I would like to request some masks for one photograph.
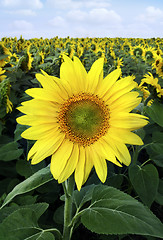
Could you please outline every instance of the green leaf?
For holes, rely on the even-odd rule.
[[[161,205],[163,205],[163,180],[161,179],[160,178],[158,190],[156,197],[156,200],[155,201]]]
[[[18,145],[17,142],[9,142],[11,143],[4,144],[4,145],[0,147],[0,160],[5,161],[9,161],[14,160],[18,158],[22,155],[23,151],[23,149],[18,149]]]
[[[7,58],[9,55],[1,55],[0,58],[0,60]]]
[[[151,144],[146,146],[146,149],[148,153],[150,156],[150,158],[155,157],[157,155],[163,154],[163,144],[161,143],[151,143]]]
[[[34,211],[37,218],[38,219],[39,219],[41,215],[45,212],[49,205],[46,203],[35,203],[37,204],[33,204],[21,206],[15,205],[8,207],[6,207],[0,210],[0,222],[1,222],[7,217],[17,210],[20,209],[28,208]]]
[[[37,233],[38,233],[39,230],[38,229],[39,227],[37,223],[37,219],[34,211],[28,208],[23,208],[25,209],[19,209],[15,211],[7,217],[5,219],[0,226],[0,233],[1,231],[0,239],[7,240],[12,240],[12,239],[16,240],[20,239],[24,239],[28,237]]]
[[[62,206],[58,207],[54,213],[53,218],[54,222],[58,224],[64,225],[64,205],[60,205]]]
[[[160,167],[163,167],[163,154],[158,154],[160,155],[152,156],[149,158],[153,161],[154,161],[155,164]]]
[[[37,224],[39,218],[43,213],[46,209],[48,205],[46,203],[42,203],[40,204],[36,204],[22,208],[17,209],[14,211],[4,219],[0,226],[0,230],[1,234],[0,236],[0,240],[17,240],[21,239],[25,240],[29,239],[36,240],[54,240],[54,238],[53,234],[46,232],[40,228],[39,229],[38,222]]]
[[[85,203],[88,201],[90,201],[92,198],[92,194],[95,187],[95,185],[93,184],[91,185],[83,187],[79,192],[78,190],[74,191],[73,196],[73,200],[77,208],[81,208],[84,204]]]
[[[151,164],[149,164],[142,167],[138,165],[131,165],[129,169],[129,177],[132,184],[135,190],[142,201],[143,201],[149,208],[155,199],[157,193],[159,181],[159,177],[158,172],[155,166]]]
[[[154,131],[152,134],[152,138],[153,142],[163,143],[163,132],[158,131]]]
[[[27,237],[29,238],[25,240],[54,240],[55,239],[53,234],[49,232],[40,232],[30,237]]]
[[[145,112],[147,113],[152,120],[162,127],[163,127],[163,104],[159,103],[155,101],[150,107],[148,106],[144,107]]]
[[[16,196],[30,191],[37,188],[38,187],[48,182],[53,180],[53,177],[50,171],[50,167],[48,165],[47,167],[40,170],[22,182],[15,187],[7,196],[3,204],[0,209],[7,205],[8,203],[12,201],[12,199]]]
[[[89,208],[85,209],[81,215],[81,221],[85,227],[94,232],[100,234],[131,234],[148,235],[156,237],[163,238],[163,225],[160,221],[149,209],[139,202],[130,196],[124,193],[117,189],[108,186],[100,185],[95,188],[93,194],[91,204]]]
[[[21,138],[21,133],[27,129],[27,126],[23,125],[17,124],[16,128],[14,132],[14,140],[17,141],[21,139],[22,137]]]
[[[112,174],[112,175],[108,177],[105,183],[105,185],[111,186],[116,188],[120,189],[124,178],[124,175],[120,174]]]

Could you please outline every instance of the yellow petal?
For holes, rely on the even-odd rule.
[[[63,98],[62,96],[61,98],[61,92],[60,95],[57,93],[57,91],[47,89],[39,88],[33,88],[31,89],[27,89],[26,92],[28,95],[34,98],[46,101],[51,101],[55,103],[62,103],[64,99]]]
[[[41,84],[43,88],[49,90],[53,90],[59,94],[57,95],[60,95],[63,99],[67,99],[68,98],[68,94],[66,90],[64,88],[61,83],[61,80],[59,78],[52,76],[49,75],[42,70],[40,71],[44,74],[37,73],[36,76],[37,79]]]
[[[138,85],[137,84],[137,83],[133,81],[134,78],[130,76],[128,77],[126,77],[121,79],[116,82],[115,83],[109,91],[105,94],[103,98],[105,102],[109,105],[110,104],[123,95],[129,92]]]
[[[58,179],[64,169],[65,168],[69,158],[72,152],[73,148],[73,142],[66,140],[65,140],[57,151],[52,155],[50,168],[53,176],[56,179]]]
[[[54,103],[41,100],[35,99],[33,99],[22,103],[22,106],[18,107],[17,109],[23,113],[31,115],[38,115],[54,117],[58,116],[57,110],[58,112],[58,106]]]
[[[60,74],[61,82],[62,80],[63,84],[67,84],[69,94],[71,91],[71,95],[74,94],[78,93],[79,90],[78,89],[80,83],[77,75],[76,74],[74,67],[74,64],[70,58],[65,55],[63,55],[64,62],[62,64],[60,68]]]
[[[113,127],[121,128],[125,128],[131,131],[144,127],[148,122],[146,119],[148,119],[148,118],[142,115],[131,113],[120,113],[122,112],[115,114],[114,115],[110,117],[109,122],[110,126]]]
[[[42,87],[46,89],[51,89],[49,90],[54,89],[55,91],[56,87],[56,83],[51,79],[53,78],[49,78],[51,77],[47,74],[47,76],[42,75],[44,74],[37,73],[36,76],[37,80],[41,83]],[[44,71],[41,72],[46,73]]]
[[[121,164],[122,163],[123,163],[128,166],[129,165],[131,161],[131,157],[127,148],[125,144],[121,142],[116,141],[110,137],[109,139],[105,136],[102,138],[104,138],[106,142],[110,145],[114,152],[116,157],[117,157]]]
[[[75,169],[78,161],[79,155],[79,149],[78,144],[74,144],[73,147],[72,153],[71,154],[64,169],[63,170],[58,179],[58,182],[61,183],[63,182],[71,176]]]
[[[84,172],[83,185],[87,180],[89,175],[93,167],[93,165],[92,158],[90,156],[88,150],[89,152],[88,148],[90,147],[85,147],[85,157],[86,155],[85,161]]]
[[[139,94],[138,92],[130,92],[128,93],[127,93],[123,95],[110,104],[108,102],[109,106],[110,112],[114,112],[114,111],[116,112],[125,111],[129,112],[139,105],[141,101],[141,98],[136,98],[140,95]]]
[[[90,145],[88,149],[89,151],[90,158],[91,158],[97,174],[99,178],[101,181],[102,182],[104,183],[106,179],[107,175],[107,166],[105,158],[102,157],[98,155],[95,149],[96,148],[92,146],[94,145]]]
[[[114,139],[118,141],[122,142],[126,144],[139,145],[143,145],[143,142],[141,138],[137,135],[136,134],[125,129],[117,128],[113,128],[113,127],[108,129],[108,133],[106,135],[106,139],[107,137],[109,142],[110,136]]]
[[[42,124],[34,126],[31,127],[25,130],[21,135],[23,138],[31,140],[35,140],[39,139],[44,138],[48,135],[49,136],[50,134],[54,134],[54,135],[59,132],[59,128],[57,127],[59,127],[57,123],[56,124],[46,123],[47,124]]]
[[[96,60],[93,64],[89,72],[88,73],[87,77],[88,85],[87,91],[93,93],[95,93],[95,91],[97,88],[99,81],[101,81],[101,78],[103,78],[103,70],[104,58],[99,58],[101,59]]]
[[[75,180],[78,190],[79,192],[83,183],[84,175],[85,168],[84,170],[85,164],[85,160],[86,158],[85,153],[85,149],[81,146],[79,149],[79,157],[77,165],[75,171]]]
[[[86,85],[87,73],[83,65],[79,59],[80,58],[78,58],[74,56],[74,69],[76,73],[76,76],[78,76],[79,82],[79,83],[78,87],[79,91],[83,92],[84,91],[88,88],[85,87],[87,87]]]
[[[101,155],[106,159],[111,162],[120,167],[122,167],[122,166],[117,160],[115,156],[115,152],[113,148],[109,145],[109,141],[106,141],[102,136],[102,138],[98,140],[97,144],[94,145],[96,146],[94,146]]]
[[[113,71],[109,74],[101,81],[99,86],[96,91],[96,93],[100,98],[104,96],[106,92],[110,91],[109,90],[117,80],[120,77],[121,73],[121,69],[119,69],[121,68],[117,69]]]
[[[54,124],[56,124],[57,120],[57,118],[52,116],[52,117],[50,116],[46,117],[48,116],[32,115],[24,115],[22,116],[17,118],[16,120],[19,124],[31,126],[35,126],[37,125],[49,123]]]
[[[59,148],[63,141],[65,136],[63,135],[65,134],[57,134],[59,135],[48,137],[49,138],[40,139],[37,141],[36,142],[30,150],[28,154],[28,156],[27,160],[31,159],[32,158],[31,164],[36,164],[42,161],[43,160],[47,157],[51,155]]]

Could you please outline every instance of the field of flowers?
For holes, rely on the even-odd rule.
[[[144,239],[150,240],[163,238],[163,227],[161,223],[163,219],[163,211],[162,207],[163,201],[163,82],[163,39],[159,38],[146,39],[124,38],[70,38],[32,39],[26,40],[21,38],[2,38],[0,42],[0,206],[0,240],[45,240],[62,239],[61,233],[64,220],[64,192],[61,184],[54,180],[49,169],[50,157],[33,166],[27,159],[27,155],[34,141],[22,138],[21,133],[29,127],[17,123],[16,118],[22,115],[17,109],[23,101],[31,99],[25,92],[28,88],[41,87],[35,75],[42,70],[48,74],[60,78],[60,67],[63,61],[63,56],[66,55],[72,59],[75,56],[79,58],[88,72],[95,61],[100,58],[104,58],[104,77],[114,70],[120,68],[122,72],[121,77],[133,76],[137,86],[134,90],[142,97],[142,102],[131,112],[146,115],[149,119],[149,123],[143,128],[134,131],[140,136],[145,144],[141,146],[127,145],[131,155],[132,161],[129,167],[119,167],[108,161],[108,178],[102,186],[93,168],[87,181],[80,191],[75,190],[73,196],[73,213],[74,217],[71,223],[71,229],[73,229],[72,240],[78,239],[103,240],[109,239],[113,240]],[[100,205],[98,201],[101,197],[104,202]],[[109,212],[113,210],[114,214]]]

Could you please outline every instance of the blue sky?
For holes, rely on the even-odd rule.
[[[153,37],[163,37],[163,1],[161,0],[114,0],[26,0],[0,0],[0,39],[3,37],[20,37],[21,34],[25,39],[34,38],[52,38],[56,36],[63,37],[128,37],[150,38]]]

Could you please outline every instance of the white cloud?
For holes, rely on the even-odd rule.
[[[66,17],[70,20],[74,22],[75,25],[76,21],[80,22],[82,25],[82,23],[86,23],[87,25],[91,25],[90,24],[95,26],[95,24],[101,24],[109,26],[111,25],[114,26],[120,24],[122,20],[120,16],[116,12],[112,10],[108,10],[104,8],[97,8],[87,11],[89,12],[78,10],[72,10],[67,13]]]
[[[82,5],[82,7],[87,8],[106,8],[110,6],[109,0],[100,0],[102,1],[96,0],[87,0],[85,1],[81,1]]]
[[[49,23],[51,26],[60,27],[65,25],[65,21],[64,18],[61,17],[61,16],[57,16],[55,17],[49,21]]]
[[[43,2],[42,4],[41,0],[29,0],[25,1],[21,0],[4,0],[3,2],[2,0],[2,5],[9,8],[15,7],[22,8],[26,8],[26,7],[30,8],[34,8],[39,9],[43,7]]]
[[[137,20],[150,23],[154,23],[161,19],[163,19],[163,11],[160,9],[153,6],[149,6],[145,9],[145,13],[138,16],[137,19]]]
[[[27,16],[36,16],[36,12],[30,9],[19,9],[21,10],[17,10],[13,11],[13,10],[11,11],[7,11],[8,14],[20,15]]]
[[[78,1],[72,0],[47,0],[47,5],[48,5],[55,8],[60,9],[77,9],[95,8],[106,8],[110,6],[109,0],[82,0]]]
[[[54,7],[56,9],[70,9],[79,8],[81,7],[81,3],[80,1],[66,0],[47,0],[47,5],[50,7]]]
[[[67,15],[68,19],[75,21],[88,21],[88,13],[84,11],[78,10],[72,10],[70,11],[69,11]]]
[[[104,8],[99,8],[97,9],[93,9],[89,12],[89,16],[90,20],[94,22],[95,23],[101,23],[105,24],[110,25],[110,23],[114,25],[115,24],[120,23],[122,20],[120,16],[121,15],[119,15],[113,10],[108,10]]]
[[[32,30],[33,28],[33,24],[27,21],[23,20],[15,20],[11,25],[12,28],[16,30],[23,30],[21,31],[28,30]]]

